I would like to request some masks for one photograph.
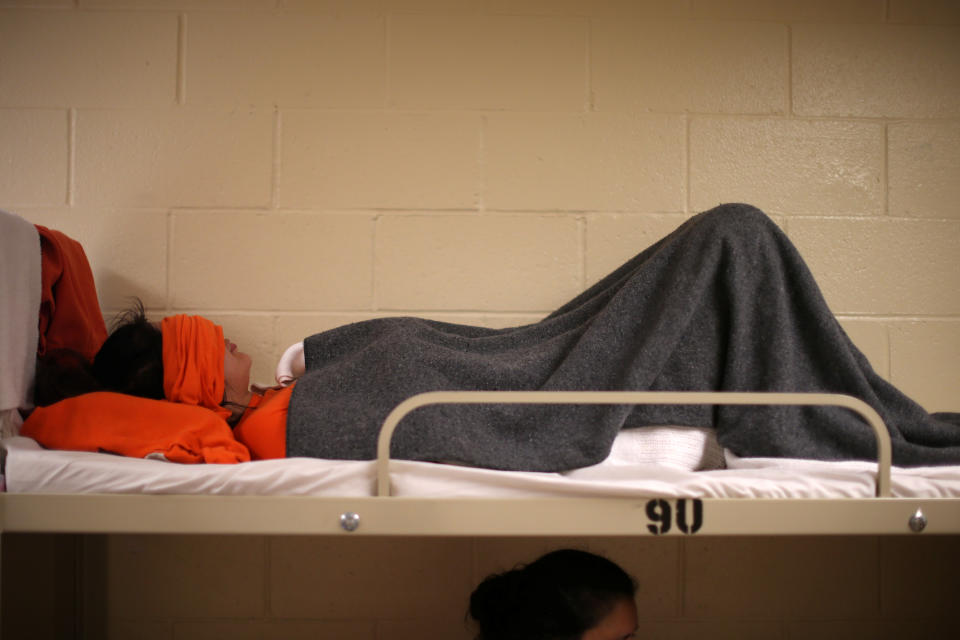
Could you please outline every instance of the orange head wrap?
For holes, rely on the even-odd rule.
[[[162,347],[164,378],[164,394],[167,400],[184,404],[201,406],[212,410],[225,419],[230,416],[230,411],[221,406],[224,396],[224,362],[225,346],[221,327],[200,316],[177,315],[162,319]]]

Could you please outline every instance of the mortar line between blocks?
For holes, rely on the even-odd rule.
[[[884,122],[882,132],[882,157],[881,170],[882,192],[883,199],[882,208],[882,214],[885,218],[890,216],[890,190],[889,167],[889,132],[890,122]]]
[[[172,302],[171,298],[172,292],[172,279],[175,226],[175,218],[173,210],[168,210],[166,214],[166,230],[167,234],[165,282],[165,311],[164,315],[169,315],[172,307]]]
[[[186,103],[186,61],[187,17],[185,13],[179,13],[178,18],[177,51],[177,72],[175,94],[176,104],[182,106]]]
[[[377,238],[381,223],[381,215],[375,215],[372,219],[371,227],[370,248],[370,305],[371,311],[375,312],[380,310],[380,305],[378,297],[377,276]]]
[[[271,176],[270,208],[275,211],[279,208],[281,166],[282,146],[282,113],[279,108],[274,110],[273,133],[273,140]]]
[[[592,65],[592,43],[593,19],[589,17],[585,19],[586,24],[585,47],[585,71],[586,111],[591,112],[595,111],[595,104],[593,90]]]
[[[893,363],[892,342],[892,338],[891,334],[892,328],[888,323],[884,323],[881,325],[883,328],[883,336],[885,341],[885,345],[887,359],[886,366],[886,377],[889,381],[893,379]]]
[[[684,192],[683,196],[684,202],[683,206],[685,215],[690,215],[692,203],[691,190],[691,135],[692,119],[690,114],[684,114],[684,148],[683,167],[684,177],[683,186]]]
[[[786,97],[786,115],[792,118],[795,114],[793,99],[793,26],[787,23],[786,28]]]
[[[487,150],[486,144],[489,133],[489,120],[488,115],[484,114],[480,116],[480,124],[478,158],[478,191],[475,203],[478,213],[483,213],[487,211],[486,194],[488,183]]]
[[[392,70],[391,57],[393,21],[392,14],[388,13],[384,18],[383,30],[384,46],[384,58],[383,62],[384,68],[383,103],[387,110],[393,109],[394,103],[392,93]]]
[[[588,239],[589,227],[587,214],[580,214],[577,218],[579,229],[580,243],[579,278],[579,282],[580,292],[585,291],[587,287],[587,271],[588,249]]]

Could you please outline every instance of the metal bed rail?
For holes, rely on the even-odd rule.
[[[670,392],[648,391],[433,391],[412,396],[395,407],[385,420],[380,432],[377,445],[377,496],[390,496],[390,444],[395,430],[404,417],[418,408],[440,404],[601,404],[616,405],[639,404],[759,405],[802,406],[834,406],[846,408],[860,415],[874,431],[877,443],[877,458],[876,497],[890,497],[891,447],[889,434],[883,420],[874,409],[861,400],[848,395],[823,393],[737,392]]]

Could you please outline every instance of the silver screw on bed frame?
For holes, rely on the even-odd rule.
[[[918,533],[924,530],[928,522],[926,517],[919,507],[914,514],[910,518],[908,522],[910,529],[914,532]]]
[[[346,512],[340,515],[340,526],[345,530],[349,532],[353,532],[359,527],[360,521],[360,516],[354,512]]]

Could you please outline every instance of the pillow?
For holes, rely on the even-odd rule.
[[[65,399],[49,406],[36,408],[21,427],[21,435],[31,437],[46,448],[110,453],[139,458],[160,454],[169,461],[183,463],[232,463],[250,461],[250,454],[243,444],[235,440],[229,425],[212,411],[201,407],[143,398],[111,392],[95,392]]]

